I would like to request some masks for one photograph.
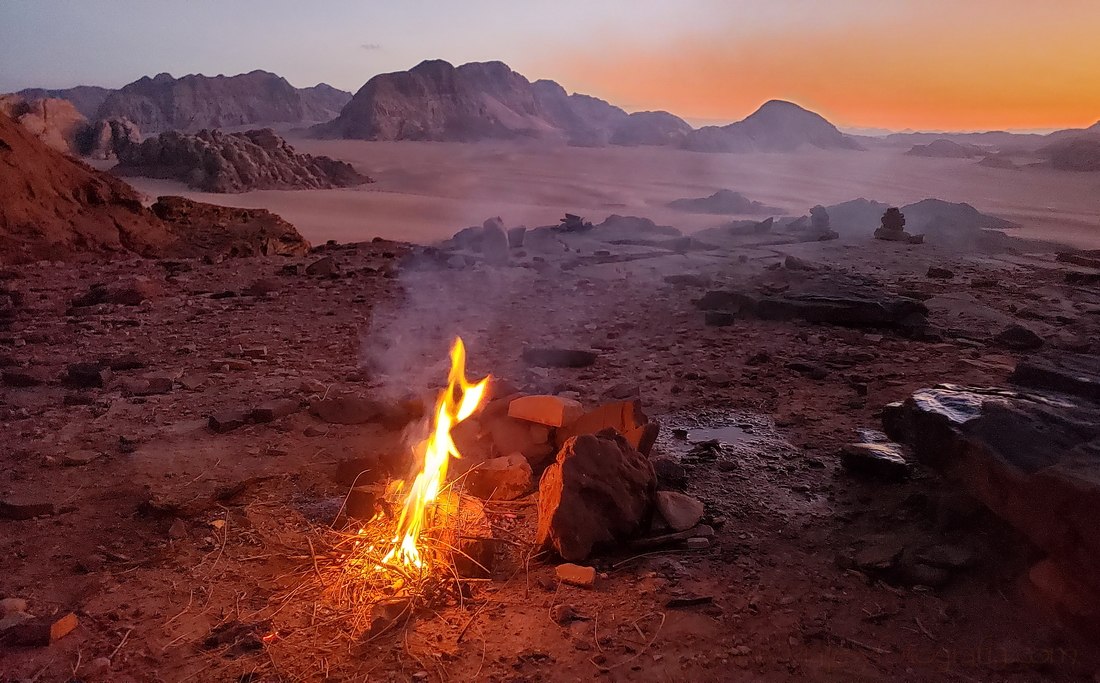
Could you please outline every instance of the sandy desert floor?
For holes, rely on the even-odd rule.
[[[459,229],[499,214],[508,225],[554,225],[565,209],[598,221],[613,213],[644,216],[688,231],[719,225],[723,217],[687,214],[669,209],[664,205],[675,198],[705,196],[722,187],[740,191],[752,199],[802,215],[815,203],[827,205],[862,197],[901,205],[929,197],[972,204],[979,209],[1020,223],[1019,236],[1052,239],[1085,248],[1100,248],[1100,174],[1079,174],[1042,170],[1008,170],[982,167],[972,160],[907,157],[894,150],[737,154],[707,154],[657,148],[585,148],[506,143],[482,144],[336,141],[290,139],[298,150],[348,161],[378,180],[359,189],[321,191],[262,191],[230,196],[192,192],[179,183],[138,178],[127,179],[149,195],[172,193],[220,204],[269,208],[292,222],[313,243],[334,239],[343,242],[376,237],[425,243],[447,237]]]

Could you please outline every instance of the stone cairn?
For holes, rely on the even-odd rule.
[[[830,218],[828,213],[824,206],[820,205],[816,205],[810,209],[811,236],[820,241],[824,241],[836,239],[840,236],[836,231],[832,230],[830,224]]]
[[[905,217],[897,207],[891,207],[886,210],[881,219],[881,227],[874,232],[874,237],[879,240],[902,242],[913,244],[923,243],[923,235],[912,235],[904,230],[905,222]]]

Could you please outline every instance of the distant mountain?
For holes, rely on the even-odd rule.
[[[125,118],[136,124],[143,133],[156,133],[170,130],[195,131],[205,128],[220,128],[240,126],[281,124],[309,124],[330,119],[349,95],[324,84],[301,90],[295,88],[283,78],[273,73],[257,70],[246,74],[210,77],[199,74],[188,75],[177,79],[164,72],[154,77],[144,77],[109,94],[97,110],[94,119]]]
[[[29,100],[49,98],[63,99],[69,101],[86,118],[90,119],[94,118],[99,108],[112,90],[97,86],[77,86],[72,88],[62,89],[52,89],[30,88],[19,91],[18,94]]]
[[[826,119],[793,103],[772,99],[744,120],[720,127],[705,127],[691,133],[685,141],[685,147],[691,150],[709,152],[771,151],[793,151],[803,147],[857,150],[863,149],[856,140],[840,131]]]
[[[667,112],[661,111],[644,111],[630,114],[616,126],[612,132],[609,142],[616,145],[635,146],[647,145],[660,146],[680,146],[693,130],[687,122]]]
[[[1045,135],[1030,133],[1013,133],[1005,131],[988,131],[972,133],[918,132],[894,133],[878,139],[876,143],[897,146],[928,144],[941,140],[946,140],[962,145],[979,145],[985,148],[992,148],[998,151],[1033,148],[1043,143],[1047,139]]]
[[[376,140],[468,141],[527,138],[558,140],[580,145],[674,145],[702,151],[790,151],[805,145],[837,149],[860,149],[858,144],[820,116],[790,103],[772,100],[747,119],[727,126],[694,130],[683,120],[666,112],[626,112],[599,99],[580,94],[569,94],[559,84],[545,79],[532,83],[502,62],[469,63],[456,67],[442,60],[430,60],[405,71],[383,74],[371,78],[356,94],[335,120],[312,128],[318,137]]]
[[[977,145],[963,144],[945,139],[938,139],[926,145],[914,145],[906,154],[912,156],[917,156],[943,158],[970,158],[985,155],[985,150]]]
[[[1038,154],[1045,157],[1050,167],[1057,170],[1087,172],[1093,172],[1100,171],[1100,136],[1085,135],[1061,140],[1038,150]]]

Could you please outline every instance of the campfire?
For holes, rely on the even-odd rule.
[[[592,554],[617,547],[629,550],[692,540],[706,548],[713,531],[701,524],[703,504],[675,491],[657,491],[657,475],[648,456],[658,433],[658,425],[648,420],[635,397],[612,402],[588,410],[572,397],[531,394],[488,376],[472,382],[466,376],[466,345],[457,337],[451,349],[449,377],[432,410],[420,425],[422,437],[411,447],[416,473],[409,481],[398,479],[371,495],[366,520],[339,531],[324,564],[314,561],[313,573],[338,601],[351,606],[358,628],[375,636],[404,621],[420,607],[460,602],[472,594],[472,584],[492,579],[504,556],[511,554],[513,568],[529,567],[532,559],[560,559],[570,563],[585,562]],[[559,581],[591,585],[597,573],[593,567],[565,564],[558,567]],[[579,352],[557,350],[552,353],[525,353],[525,357],[556,363]]]

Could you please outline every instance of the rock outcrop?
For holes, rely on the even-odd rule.
[[[1100,408],[1095,403],[1066,394],[942,385],[916,392],[903,402],[888,405],[882,417],[888,435],[911,446],[918,459],[957,483],[997,514],[1012,524],[1077,580],[1100,592],[1100,506]]]
[[[64,259],[80,254],[107,254],[129,251],[153,256],[171,247],[177,240],[159,219],[142,206],[139,195],[123,182],[107,174],[99,172],[49,147],[13,119],[0,114],[0,262],[12,263],[46,259]]]
[[[238,133],[226,133],[215,130],[203,130],[193,135],[176,132],[166,132],[135,145],[125,145],[119,151],[119,165],[112,171],[119,175],[174,179],[187,183],[190,187],[207,192],[229,193],[265,189],[321,189],[356,186],[372,181],[358,172],[349,164],[326,157],[298,153],[269,128]]]
[[[119,151],[141,142],[141,135],[136,125],[124,118],[112,118],[99,120],[88,126],[77,136],[77,147],[81,155],[96,159],[110,159],[118,156]]]
[[[939,139],[927,144],[916,144],[904,154],[911,156],[917,156],[943,158],[971,158],[985,155],[987,151],[977,145],[963,144],[945,139]]]
[[[0,263],[17,263],[48,259],[100,258],[119,254],[135,254],[152,257],[179,256],[210,256],[214,258],[247,255],[305,254],[310,247],[290,224],[265,210],[246,210],[209,205],[178,198],[162,198],[151,210],[143,207],[140,196],[122,181],[50,148],[11,118],[0,114]]]
[[[162,196],[151,208],[152,212],[166,223],[170,232],[177,237],[178,243],[172,252],[176,254],[196,256],[202,255],[217,260],[227,258],[257,256],[302,256],[308,254],[310,245],[289,222],[265,209],[247,209],[207,204],[176,196]]]
[[[95,86],[76,86],[71,88],[61,89],[52,89],[30,88],[19,91],[17,94],[29,100],[52,98],[67,100],[87,119],[94,119],[99,108],[112,91],[111,89]]]
[[[58,151],[69,154],[76,153],[78,146],[78,139],[88,125],[84,116],[68,100],[52,98],[29,99],[20,95],[2,95],[0,99],[0,114],[9,116],[50,147]]]
[[[1043,148],[1038,152],[1045,156],[1050,167],[1058,170],[1084,172],[1093,172],[1100,171],[1100,137],[1082,137],[1061,141]]]
[[[668,207],[688,212],[721,215],[744,214],[759,214],[778,213],[782,210],[750,199],[738,192],[727,189],[722,189],[707,197],[678,199],[668,203]]]
[[[912,235],[904,230],[906,220],[903,213],[896,207],[891,207],[884,212],[880,220],[882,225],[874,231],[874,238],[880,240],[918,244],[923,242],[923,235]]]
[[[135,123],[143,133],[157,133],[170,130],[195,131],[203,129],[256,125],[317,123],[327,118],[340,98],[329,86],[320,85],[300,91],[278,75],[257,69],[244,75],[208,77],[197,73],[176,79],[165,72],[151,78],[146,76],[108,95],[95,114],[97,119],[124,117]]]
[[[684,145],[687,149],[706,152],[792,151],[805,147],[857,150],[862,149],[858,142],[841,132],[832,124],[821,116],[792,103],[779,100],[773,100],[764,104],[755,112],[743,120],[721,127],[711,126],[698,129],[687,136]]]

